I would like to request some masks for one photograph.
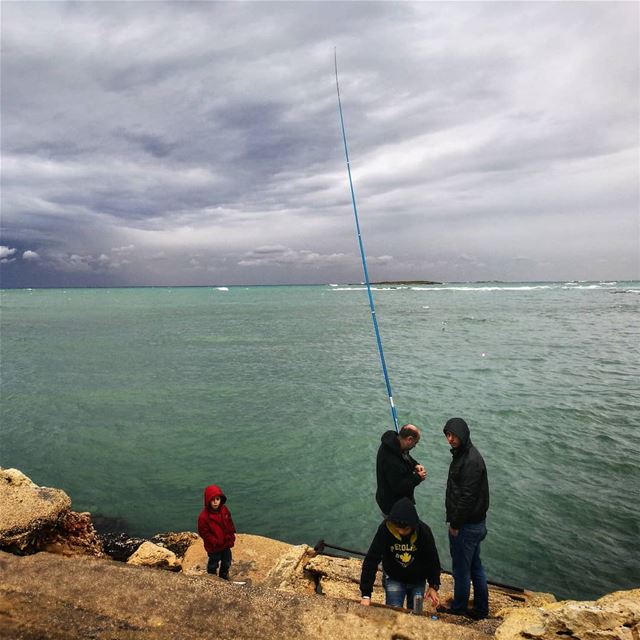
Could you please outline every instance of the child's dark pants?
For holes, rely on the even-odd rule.
[[[220,552],[213,552],[208,554],[207,572],[210,574],[216,574],[219,565],[220,565],[219,578],[228,579],[229,569],[232,562],[232,556],[231,549],[226,549]]]

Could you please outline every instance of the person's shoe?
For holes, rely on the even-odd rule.
[[[465,615],[465,611],[451,609],[450,607],[442,605],[441,605],[436,608],[437,613],[452,615]]]
[[[475,620],[482,620],[487,618],[488,616],[488,611],[487,613],[483,613],[475,609],[469,609],[466,615],[472,619]]]
[[[223,573],[219,574],[219,577],[224,580],[229,581],[230,579],[228,574],[221,574]]]

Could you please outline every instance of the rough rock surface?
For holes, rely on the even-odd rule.
[[[318,593],[331,598],[347,599],[357,603],[360,601],[359,582],[362,561],[354,558],[339,558],[323,555],[317,555],[307,546],[298,547],[280,541],[249,534],[237,534],[230,574],[232,580],[303,594]],[[505,607],[528,606],[531,601],[537,604],[555,599],[545,594],[516,593],[490,588],[491,612]],[[206,575],[207,554],[199,537],[188,549],[183,559],[183,572],[192,575]],[[438,614],[440,620],[492,635],[502,620],[495,618],[480,621],[473,621],[467,618]],[[440,594],[443,601],[452,595],[453,586],[451,577],[443,573]],[[372,602],[378,605],[384,604],[384,593],[379,572],[373,591]],[[425,602],[425,613],[434,614],[429,605]]]
[[[70,509],[71,501],[65,492],[58,489],[37,486],[26,476],[16,469],[0,469],[0,503],[3,507],[0,511],[0,548],[21,553],[31,552],[41,544],[42,537],[48,535],[50,530]]]
[[[576,640],[638,640],[640,636],[640,588],[628,591],[618,591],[597,600],[584,602],[568,601],[546,604],[540,607],[501,611],[504,621],[496,633],[497,640],[521,640],[527,638],[538,640],[555,640],[559,637],[568,636]]]
[[[122,561],[126,561],[146,540],[142,538],[132,537],[124,533],[107,533],[105,534],[100,534],[100,539],[105,553],[114,560]]]
[[[263,584],[268,587],[284,591],[297,592],[305,592],[314,593],[316,589],[316,585],[311,576],[305,574],[305,567],[309,559],[315,555],[315,551],[307,545],[297,545],[291,547],[286,553],[281,556],[266,576]]]
[[[0,552],[0,638],[8,640],[135,640],[200,640],[213,637],[240,640],[279,640],[286,638],[337,640],[447,640],[487,640],[488,636],[474,629],[451,626],[424,616],[413,616],[386,608],[363,607],[357,603],[312,595],[293,594],[257,586],[240,586],[212,577],[202,577],[150,570],[104,559],[85,557],[70,558],[44,553],[20,557]]]
[[[44,538],[40,550],[67,555],[89,555],[100,556],[104,554],[102,542],[94,527],[89,513],[80,513],[69,511],[61,516],[54,527],[50,531],[49,535]]]
[[[170,550],[179,558],[183,558],[188,548],[197,541],[202,539],[195,532],[168,532],[153,536],[150,541],[155,544]]]
[[[165,548],[148,541],[146,541],[128,558],[127,563],[131,565],[165,569],[175,571],[179,571],[181,567],[181,563],[173,552]]]
[[[290,544],[261,536],[241,533],[236,535],[236,543],[232,550],[233,560],[230,572],[231,579],[237,581],[247,581],[255,584],[263,583],[267,575],[280,558],[292,548]],[[191,575],[205,575],[208,558],[201,538],[197,534],[194,542],[189,546],[182,560],[182,572]]]
[[[85,554],[99,556],[103,553],[101,542],[88,513],[77,513],[70,510],[71,501],[65,492],[58,489],[38,486],[21,472],[15,469],[0,469],[0,549],[22,554],[34,553],[41,550],[68,555]]]

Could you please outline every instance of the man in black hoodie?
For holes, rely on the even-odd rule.
[[[408,608],[412,610],[415,596],[420,595],[430,599],[436,607],[439,602],[437,591],[440,585],[440,563],[432,532],[428,525],[419,520],[415,507],[408,497],[399,499],[393,506],[390,515],[380,524],[363,563],[360,584],[363,605],[369,605],[378,565],[382,561],[384,586],[387,605],[401,607],[406,599]],[[430,587],[425,595],[425,588],[427,579]]]
[[[392,507],[399,498],[406,497],[415,503],[413,495],[415,487],[426,478],[426,469],[409,455],[409,451],[417,445],[420,439],[420,433],[417,427],[411,424],[405,424],[398,433],[392,430],[386,431],[381,438],[381,444],[378,450],[376,464],[377,485],[376,500],[384,516],[389,514]]]
[[[469,427],[462,418],[451,418],[445,425],[443,431],[451,447],[452,459],[449,470],[446,493],[446,515],[449,526],[449,539],[454,581],[454,598],[446,612],[454,614],[462,614],[478,619],[486,618],[489,610],[487,581],[480,557],[480,544],[487,534],[486,523],[486,516],[489,506],[489,490],[486,466],[480,453],[471,442]],[[474,590],[473,609],[468,611],[468,604],[471,582]]]

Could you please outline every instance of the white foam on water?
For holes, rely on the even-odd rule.
[[[604,287],[603,286],[599,284],[581,285],[575,284],[577,285],[568,286],[564,286],[561,288],[566,289],[573,289],[586,290],[601,289]]]
[[[217,287],[215,288],[219,291],[229,291],[228,287]]]

